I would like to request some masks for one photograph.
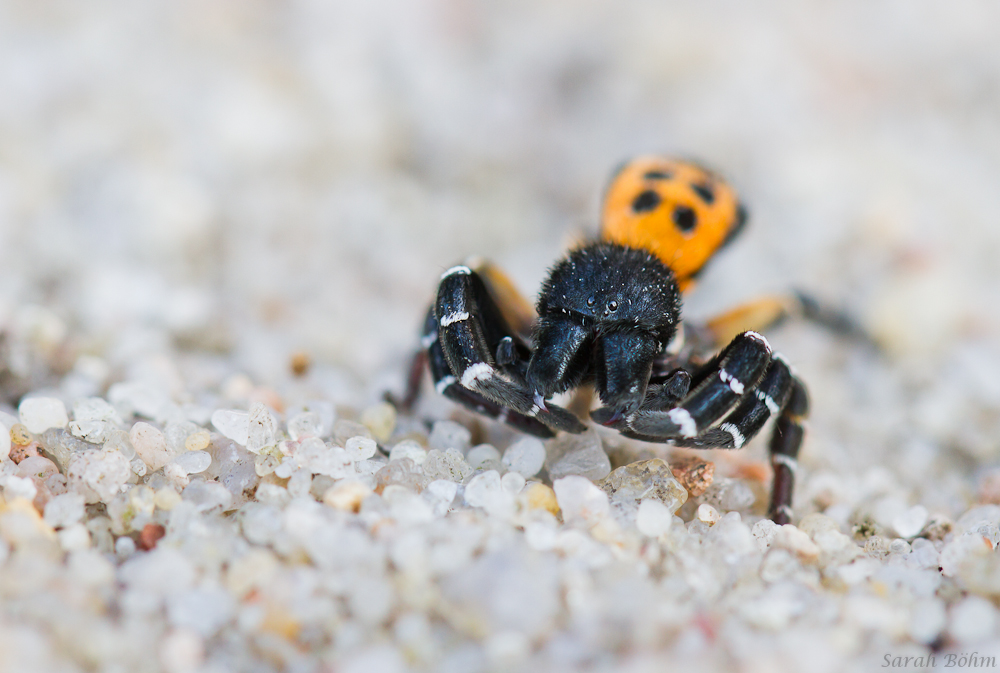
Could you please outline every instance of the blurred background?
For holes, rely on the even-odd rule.
[[[810,326],[790,324],[772,335],[811,386],[815,410],[806,460],[812,471],[858,472],[850,492],[825,493],[822,478],[805,484],[813,503],[857,502],[896,479],[907,485],[883,516],[916,499],[949,512],[982,495],[1000,446],[1000,220],[1000,5],[986,1],[952,4],[928,1],[770,2],[475,2],[468,0],[376,0],[352,2],[232,0],[148,2],[0,0],[0,316],[9,378],[33,389],[51,384],[47,370],[108,366],[111,380],[131,377],[152,356],[192,354],[199,366],[174,370],[178,388],[196,389],[237,371],[274,386],[287,377],[290,354],[301,350],[313,360],[312,384],[335,401],[363,406],[400,383],[420,322],[441,270],[471,254],[488,255],[505,267],[529,295],[570,240],[596,231],[599,196],[614,165],[636,153],[666,153],[697,158],[732,179],[750,208],[751,222],[741,239],[716,260],[684,307],[688,318],[700,318],[764,292],[802,288],[859,316],[887,347],[883,359]]]

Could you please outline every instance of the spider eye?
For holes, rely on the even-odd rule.
[[[588,307],[593,307],[595,303],[595,297],[592,295],[587,298],[586,302]]]
[[[613,312],[617,310],[618,306],[618,302],[614,300],[611,300],[613,301],[608,302],[607,307],[609,311]]]

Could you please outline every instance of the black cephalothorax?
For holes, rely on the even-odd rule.
[[[534,332],[534,349],[527,367],[527,381],[532,390],[544,399],[578,386],[582,382],[595,379],[598,393],[605,405],[630,412],[638,407],[644,397],[654,358],[672,338],[678,328],[680,307],[679,296],[673,272],[647,251],[606,243],[597,243],[576,250],[553,268],[540,293],[537,309],[539,317]]]

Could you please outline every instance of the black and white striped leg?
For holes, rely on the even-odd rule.
[[[798,453],[804,436],[804,422],[809,410],[808,394],[805,387],[800,380],[792,376],[790,383],[790,391],[777,420],[770,442],[770,452],[774,475],[769,513],[770,518],[777,524],[790,523],[792,511],[791,507]]]
[[[694,390],[672,408],[665,409],[663,404],[683,388],[684,379],[676,374],[669,375],[659,390],[652,386],[640,410],[622,419],[616,419],[603,409],[594,412],[595,420],[603,421],[630,437],[650,442],[667,442],[681,447],[738,449],[757,434],[771,416],[778,416],[770,442],[770,452],[774,475],[769,515],[778,524],[789,523],[792,512],[791,507],[797,456],[804,434],[803,423],[808,411],[808,397],[805,387],[793,374],[784,358],[777,354],[773,356],[764,338],[749,331],[739,336],[717,357],[696,373]],[[725,418],[715,425],[727,411]]]
[[[689,440],[684,439],[676,440],[674,445],[693,448],[715,448],[740,449],[750,439],[758,434],[770,417],[778,413],[790,395],[792,378],[791,372],[785,362],[779,356],[771,359],[763,377],[757,385],[746,393],[733,411],[717,426],[704,431],[697,437]]]
[[[523,432],[542,438],[551,438],[556,434],[547,426],[536,419],[519,413],[496,403],[471,390],[463,387],[451,372],[438,339],[437,322],[432,307],[428,314],[428,319],[425,324],[422,343],[436,391],[454,401],[472,410],[510,425]]]
[[[442,275],[433,311],[437,335],[436,340],[448,369],[436,385],[457,383],[460,387],[492,402],[501,409],[508,409],[522,417],[532,418],[555,430],[581,432],[586,428],[572,413],[555,405],[547,404],[524,383],[523,373],[529,353],[527,346],[510,329],[479,276],[467,266],[455,266]]]
[[[717,422],[761,380],[771,359],[771,348],[763,337],[753,332],[747,332],[736,337],[725,350],[695,377],[693,389],[674,407],[666,410],[654,408],[659,404],[644,404],[636,411],[623,417],[613,409],[601,408],[591,413],[595,421],[618,429],[627,436],[655,442],[694,440]]]

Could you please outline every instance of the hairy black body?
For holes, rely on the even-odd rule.
[[[595,380],[598,394],[605,405],[626,413],[635,410],[644,398],[655,358],[676,332],[680,317],[679,295],[673,272],[649,252],[610,243],[595,243],[574,251],[552,269],[542,288],[537,304],[538,318],[534,334],[534,348],[527,370],[527,384],[544,399],[575,387],[586,381]]]

